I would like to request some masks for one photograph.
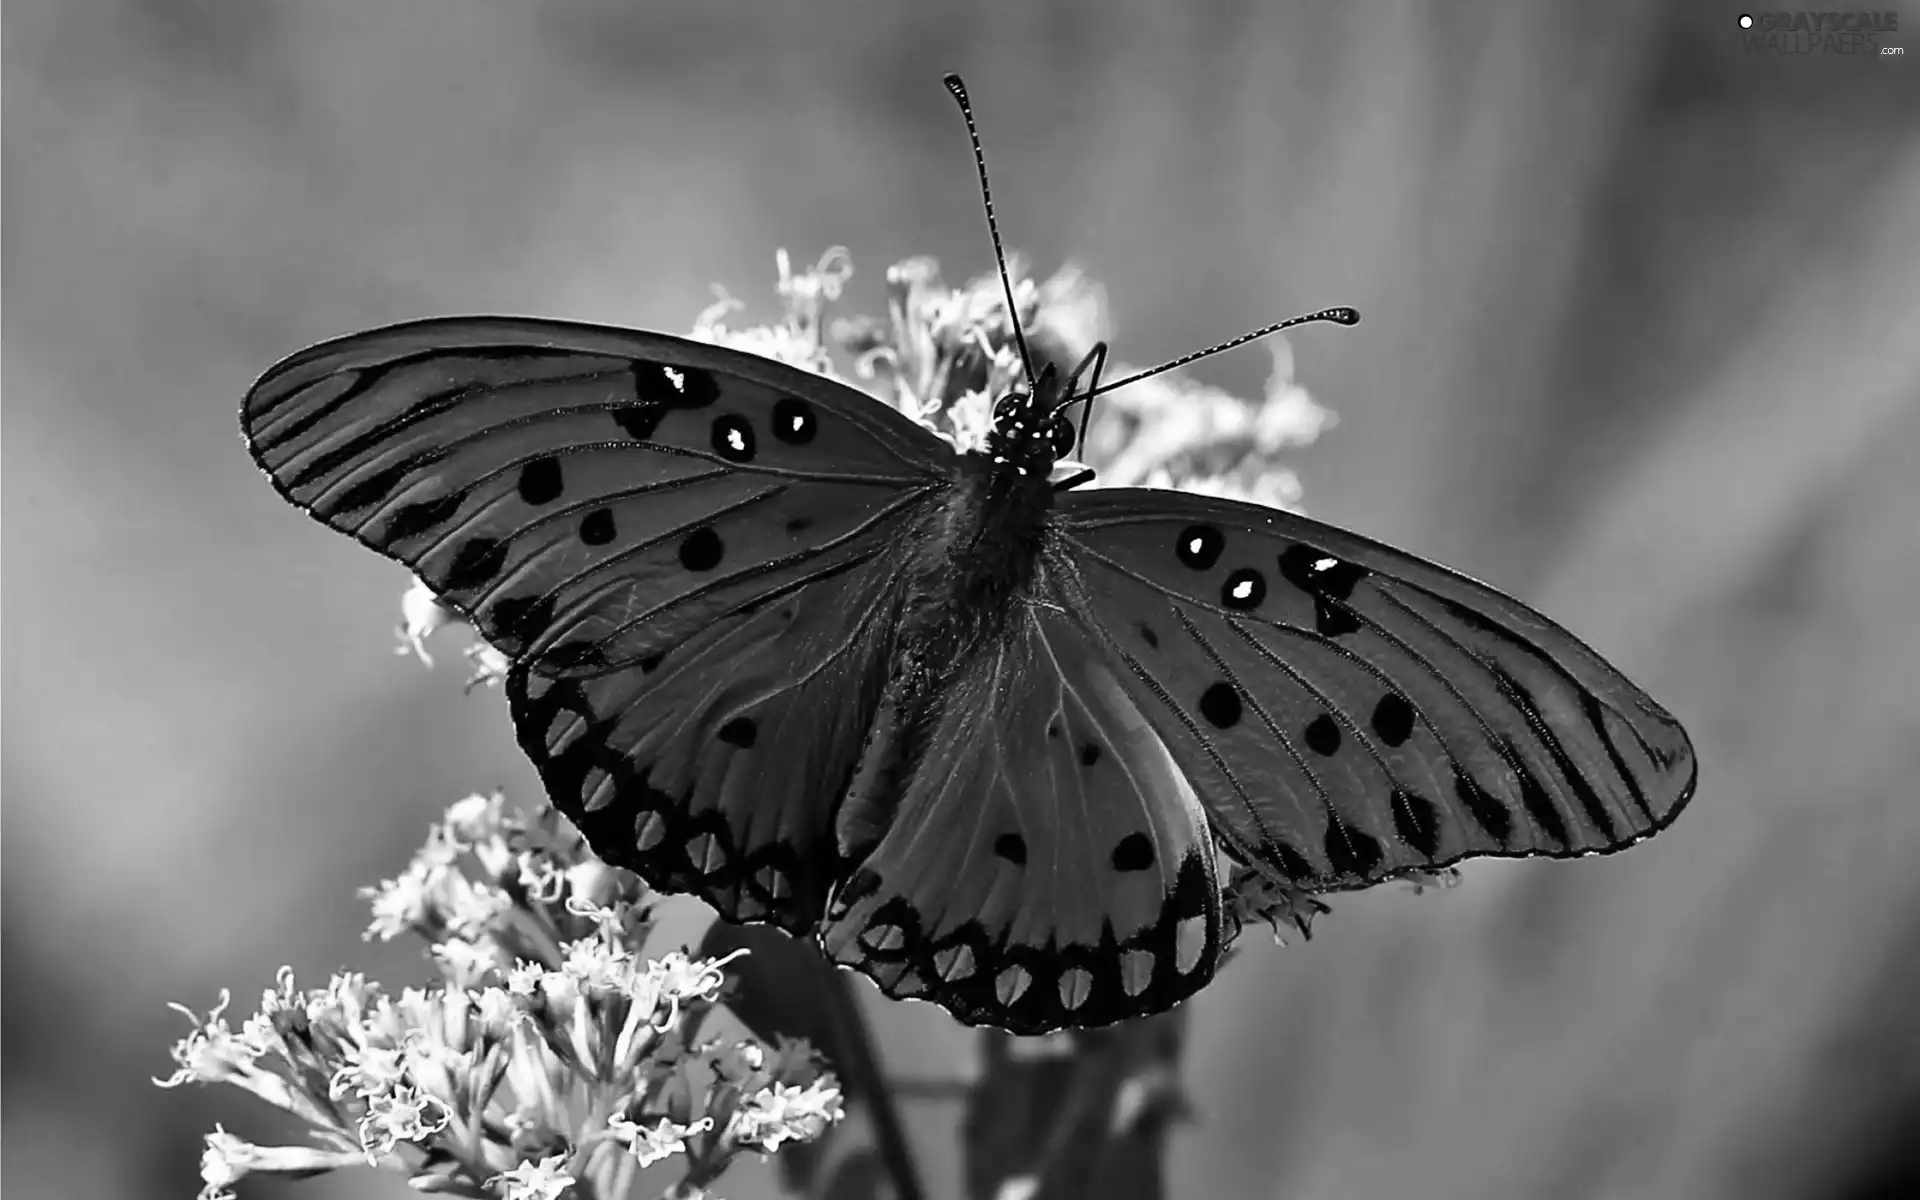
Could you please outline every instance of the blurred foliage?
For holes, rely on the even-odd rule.
[[[1246,952],[1185,1010],[1192,1120],[1174,1127],[1169,1175],[1183,1195],[1865,1197],[1915,1183],[1920,1059],[1910,1000],[1920,985],[1916,524],[1920,503],[1920,76],[1906,59],[1746,58],[1716,5],[1312,5],[725,3],[18,3],[4,10],[5,568],[4,1175],[13,1197],[190,1195],[201,1131],[229,1114],[191,1094],[150,1089],[176,1027],[164,1001],[291,965],[319,978],[344,961],[394,979],[419,966],[360,949],[352,888],[393,872],[446,797],[497,781],[524,796],[535,786],[489,693],[450,703],[457,679],[397,667],[384,634],[397,574],[271,499],[235,443],[232,412],[255,373],[297,345],[384,321],[451,311],[516,311],[678,330],[715,281],[756,284],[773,247],[848,244],[864,264],[931,252],[960,277],[988,265],[965,145],[938,75],[966,73],[985,129],[1004,227],[1040,273],[1070,257],[1108,286],[1118,356],[1153,363],[1287,313],[1351,302],[1365,326],[1296,342],[1295,372],[1342,420],[1301,463],[1311,511],[1489,578],[1578,630],[1689,723],[1703,756],[1701,797],[1669,834],[1616,860],[1476,867],[1443,896],[1367,893],[1308,946]],[[869,1006],[888,1063],[919,1076],[951,1074],[971,1043],[922,1006]],[[930,1178],[958,1178],[957,1106],[924,1102],[907,1115]],[[1199,378],[1251,395],[1270,364],[1247,352],[1196,369]],[[849,311],[883,311],[882,278],[851,278]],[[316,1179],[300,1197],[373,1194]],[[749,1175],[729,1200],[771,1193]]]

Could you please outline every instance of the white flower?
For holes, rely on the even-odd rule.
[[[362,935],[364,940],[388,941],[410,930],[425,926],[431,910],[433,894],[446,867],[426,862],[416,858],[402,874],[395,878],[382,881],[376,888],[360,888],[360,894],[371,899],[372,920]]]
[[[401,1047],[346,1045],[343,1052],[348,1062],[336,1071],[329,1085],[329,1096],[336,1100],[351,1092],[368,1099],[387,1094],[401,1082],[406,1072],[406,1051]]]
[[[624,1143],[643,1169],[687,1149],[685,1138],[711,1129],[714,1123],[710,1117],[703,1117],[691,1124],[681,1125],[663,1116],[650,1129],[616,1114],[608,1122],[609,1129],[616,1139]]]
[[[498,833],[501,827],[505,801],[504,793],[497,790],[491,793],[474,793],[448,807],[442,819],[450,844],[466,850],[482,840]]]
[[[197,1200],[231,1200],[230,1186],[249,1173],[312,1174],[351,1165],[358,1161],[358,1156],[350,1151],[295,1146],[279,1147],[256,1146],[226,1132],[222,1126],[216,1124],[215,1131],[206,1135],[200,1169],[203,1185]]]
[[[671,951],[650,965],[649,974],[657,991],[655,1004],[665,1003],[668,1009],[664,1022],[656,1022],[655,1028],[664,1033],[671,1030],[677,1024],[682,1003],[696,999],[713,1001],[726,979],[720,968],[732,961],[747,954],[747,949],[741,948],[721,957],[709,959],[692,959],[678,951]]]
[[[477,988],[483,986],[498,967],[498,954],[491,940],[472,941],[464,939],[450,939],[432,946],[429,951],[440,966],[442,974],[453,987],[461,989]]]
[[[302,1113],[302,1103],[282,1077],[255,1064],[267,1051],[258,1021],[245,1022],[242,1034],[236,1035],[221,1015],[230,1003],[230,993],[223,988],[218,1004],[203,1018],[178,1003],[169,1005],[196,1023],[196,1028],[170,1049],[178,1068],[168,1078],[152,1080],[157,1086],[171,1088],[188,1082],[203,1083],[227,1082],[242,1087],[273,1105]]]
[[[806,1141],[819,1137],[830,1124],[845,1116],[839,1088],[829,1077],[822,1077],[803,1089],[777,1082],[743,1101],[728,1125],[728,1135],[736,1144],[774,1153],[785,1141]]]
[[[446,1108],[437,1100],[410,1086],[398,1085],[383,1095],[368,1097],[367,1114],[360,1120],[360,1138],[369,1165],[374,1165],[380,1155],[390,1152],[401,1142],[415,1142],[446,1127],[449,1118]]]
[[[433,661],[424,644],[426,638],[440,627],[460,621],[459,616],[441,603],[433,591],[416,576],[401,600],[403,622],[395,631],[400,643],[395,650],[396,654],[415,654],[425,666],[432,667]]]
[[[463,651],[471,666],[471,673],[464,686],[470,692],[475,686],[493,686],[505,680],[512,663],[505,654],[490,644],[483,641],[478,641]]]
[[[574,1184],[576,1178],[562,1168],[567,1156],[562,1153],[541,1159],[536,1163],[522,1163],[488,1180],[489,1185],[504,1184],[503,1200],[556,1200]]]

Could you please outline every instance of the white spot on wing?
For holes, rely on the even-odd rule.
[[[659,813],[650,810],[643,813],[636,822],[635,833],[637,849],[643,852],[654,849],[664,841],[667,827],[665,820]]]
[[[1086,1003],[1090,996],[1093,982],[1093,975],[1085,969],[1075,967],[1066,969],[1059,977],[1058,986],[1061,1005],[1066,1011],[1074,1011]]]
[[[1027,970],[1016,965],[1008,967],[997,976],[995,982],[996,997],[1003,1006],[1010,1006],[1017,1002],[1032,983],[1032,976]]]
[[[1183,975],[1190,973],[1199,966],[1207,947],[1207,930],[1205,916],[1196,915],[1181,919],[1176,928],[1176,969]]]
[[[686,844],[685,850],[689,863],[704,874],[712,874],[726,864],[726,850],[711,833],[701,833],[690,839]]]
[[[970,947],[963,945],[956,945],[942,950],[935,954],[934,963],[937,971],[943,980],[949,982],[957,982],[971,976],[975,968],[974,957]]]
[[[1121,955],[1121,981],[1123,989],[1129,997],[1139,996],[1150,985],[1154,968],[1155,958],[1151,951],[1130,948]]]

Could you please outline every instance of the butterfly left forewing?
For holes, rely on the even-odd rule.
[[[1220,891],[1208,822],[1187,780],[1084,630],[1056,605],[1038,600],[1012,621],[1012,631],[981,652],[941,687],[909,771],[864,773],[846,803],[852,807],[875,801],[864,789],[878,786],[889,820],[837,889],[821,937],[830,958],[865,972],[890,996],[934,1000],[965,1021],[1025,1033],[1099,1025],[1172,1007],[1211,979],[1223,947]]]
[[[866,739],[901,590],[896,548],[917,532],[954,459],[949,445],[900,414],[843,384],[753,355],[653,333],[543,320],[456,317],[389,327],[315,346],[270,369],[249,393],[241,417],[250,452],[285,497],[324,523],[405,564],[515,662],[508,689],[517,732],[556,806],[579,824],[597,853],[662,889],[700,894],[726,916],[810,929],[834,871],[831,811]]]
[[[1570,633],[1508,596],[1408,554],[1297,515],[1241,503],[1164,491],[1117,489],[1071,495],[1062,506],[1052,559],[1135,699],[1197,788],[1219,832],[1241,851],[1297,882],[1314,887],[1353,887],[1478,855],[1575,855],[1619,849],[1667,825],[1693,793],[1694,757],[1685,733],[1669,714]]]
[[[412,568],[445,601],[470,616],[492,644],[555,674],[621,668],[652,658],[740,605],[851,561],[861,544],[885,544],[910,510],[943,481],[950,448],[901,414],[840,383],[759,357],[659,334],[554,321],[505,318],[447,318],[391,327],[315,346],[276,365],[250,391],[241,418],[249,449],[283,495],[321,521]]]

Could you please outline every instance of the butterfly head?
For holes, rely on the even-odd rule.
[[[987,455],[997,464],[1013,467],[1023,475],[1047,477],[1057,461],[1070,457],[1084,432],[1084,421],[1078,434],[1068,411],[1073,405],[1089,402],[1091,389],[1083,391],[1079,383],[1092,366],[1097,379],[1097,363],[1104,361],[1105,345],[1100,343],[1064,381],[1053,363],[1044,364],[1030,392],[1014,391],[1003,396],[994,406],[992,427],[987,440]]]

